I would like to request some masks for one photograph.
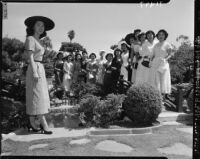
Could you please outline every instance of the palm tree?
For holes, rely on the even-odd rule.
[[[68,36],[70,40],[70,44],[71,43],[75,36],[75,31],[74,30],[70,30],[68,33]]]

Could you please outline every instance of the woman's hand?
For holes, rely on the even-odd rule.
[[[37,82],[40,78],[38,74],[36,73],[34,73],[33,76],[35,82]]]

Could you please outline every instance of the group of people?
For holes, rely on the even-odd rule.
[[[167,94],[171,92],[171,87],[170,70],[168,60],[172,55],[173,51],[172,47],[166,40],[169,34],[164,30],[159,30],[157,34],[150,30],[145,33],[138,29],[137,28],[134,32],[127,35],[124,40],[119,42],[118,46],[113,53],[105,53],[105,51],[100,51],[100,58],[96,60],[96,53],[91,53],[88,58],[87,52],[77,53],[74,58],[72,53],[63,58],[62,52],[58,53],[57,58],[54,65],[56,82],[64,87],[65,91],[70,92],[72,83],[77,82],[81,80],[85,82],[98,83],[102,85],[105,89],[106,93],[110,93],[114,90],[120,76],[122,76],[124,80],[129,81],[136,85],[142,83],[148,83],[156,88],[163,94]],[[50,102],[47,83],[42,59],[44,52],[44,47],[42,46],[41,39],[46,36],[46,32],[54,28],[55,24],[51,19],[41,16],[33,16],[26,19],[25,21],[27,36],[25,44],[25,49],[29,59],[29,63],[26,75],[26,112],[29,117],[30,122],[29,126],[35,133],[40,131],[46,134],[52,134],[53,132],[49,130],[48,125],[45,118],[45,114],[47,114],[50,107]],[[157,42],[155,39],[156,36]]]
[[[107,53],[101,50],[99,54],[100,58],[96,59],[96,53],[91,53],[88,58],[87,52],[83,50],[82,54],[76,53],[74,58],[73,52],[65,57],[63,55],[60,51],[58,54],[54,65],[55,71],[55,75],[56,83],[63,86],[65,90],[70,92],[71,88],[70,87],[73,82],[83,81],[88,82],[101,84],[105,89],[106,93],[113,93],[117,84],[120,74],[124,80],[129,81],[136,85],[143,83],[147,83],[153,86],[157,89],[163,94],[169,94],[171,91],[171,85],[170,70],[168,60],[172,55],[173,51],[174,51],[172,47],[166,40],[168,36],[167,31],[163,30],[159,30],[157,34],[150,30],[144,33],[140,29],[136,29],[134,32],[127,35],[124,40],[120,41],[118,45],[119,46],[114,49],[114,53]]]

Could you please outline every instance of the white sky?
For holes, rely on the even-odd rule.
[[[81,44],[86,48],[89,53],[94,52],[98,54],[101,49],[111,53],[110,46],[116,44],[127,34],[133,32],[133,30],[139,28],[143,31],[152,30],[156,33],[160,29],[166,29],[169,34],[168,41],[176,45],[176,37],[181,34],[186,35],[193,41],[194,33],[194,0],[171,0],[170,3],[149,7],[145,7],[145,3],[142,8],[140,4],[124,4],[114,3],[110,4],[102,3],[51,3],[8,3],[8,19],[3,20],[3,36],[7,36],[11,38],[17,38],[24,42],[26,35],[24,21],[28,16],[39,15],[46,16],[52,19],[55,23],[55,28],[47,33],[52,40],[54,50],[58,51],[61,45],[61,42],[68,41],[67,32],[72,29],[75,30],[75,38],[73,41]]]

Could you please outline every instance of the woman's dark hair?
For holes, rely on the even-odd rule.
[[[82,60],[82,58],[81,54],[77,53],[75,56],[75,61],[77,61],[77,58],[80,54],[81,58]]]
[[[105,57],[107,61],[108,56],[112,56],[113,59],[113,54],[112,53],[108,53]]]
[[[120,56],[122,52],[119,48],[118,48],[114,50],[114,59],[116,56],[116,52],[119,51],[120,51]]]
[[[26,36],[28,37],[29,36],[33,36],[34,35],[34,31],[33,28],[27,27],[26,30]],[[42,38],[46,36],[47,34],[45,30],[40,36],[39,38],[41,39]]]
[[[168,34],[166,30],[162,29],[161,30],[160,29],[156,35],[157,39],[158,38],[158,34],[161,32],[163,32],[165,35],[165,39],[163,40],[166,40],[168,36]]]
[[[59,56],[62,55],[63,57],[63,53],[62,52],[58,52],[58,54],[56,56],[57,60]]]
[[[152,34],[153,35],[153,39],[157,36],[155,34],[152,30],[148,30],[145,34],[146,34],[146,38],[148,34]]]
[[[96,54],[95,53],[91,53],[89,56],[90,59],[92,55],[94,55],[96,59]]]
[[[147,35],[143,32],[139,34],[138,37],[139,41],[141,41],[141,37],[144,36],[145,36]],[[146,40],[146,37],[145,38]]]
[[[88,54],[87,51],[82,51],[82,56],[84,54]]]

